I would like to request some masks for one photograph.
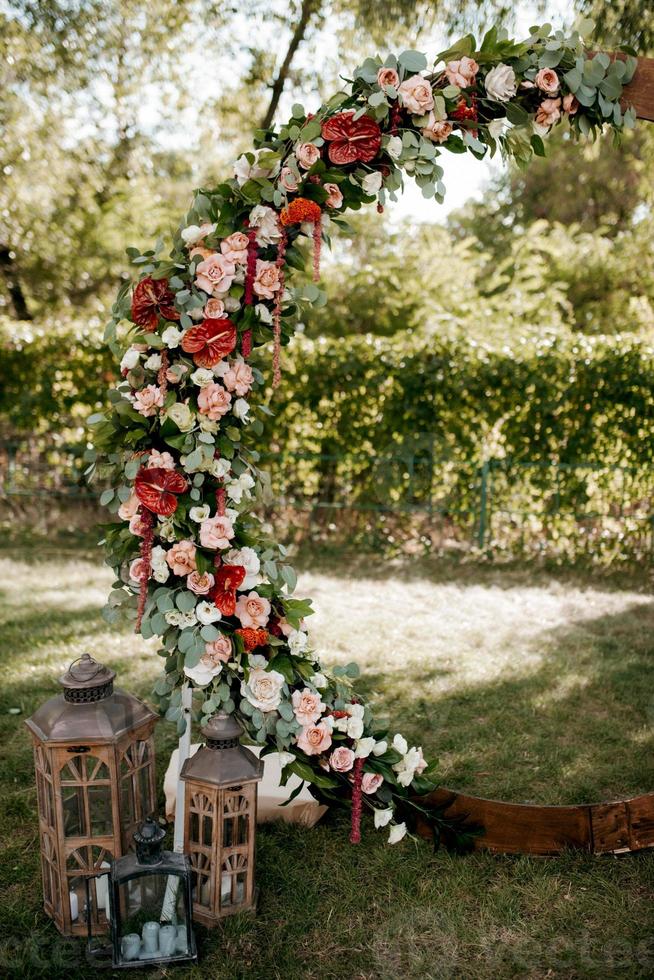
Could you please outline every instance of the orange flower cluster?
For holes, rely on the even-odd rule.
[[[241,637],[243,641],[245,650],[249,652],[257,647],[266,645],[268,642],[268,632],[264,629],[242,628],[235,630],[235,633]]]
[[[308,199],[299,196],[280,212],[280,218],[282,225],[286,226],[308,222],[319,222],[321,215],[321,208],[317,203]]]

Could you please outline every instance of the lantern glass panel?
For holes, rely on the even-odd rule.
[[[171,872],[166,874],[156,873],[146,873],[128,879],[118,885],[117,894],[119,914],[118,927],[118,947],[122,961],[156,959],[188,955],[187,921],[184,877]]]
[[[86,836],[87,832],[85,815],[83,790],[81,786],[62,786],[62,801],[64,820],[64,833],[65,837],[79,837]]]

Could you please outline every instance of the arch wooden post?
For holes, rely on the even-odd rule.
[[[637,118],[648,121],[654,121],[654,58],[639,58],[637,68],[633,78],[629,85],[624,88],[623,101],[624,106],[632,105],[635,110]]]

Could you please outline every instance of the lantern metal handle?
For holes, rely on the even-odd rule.
[[[76,677],[74,669],[75,665],[80,663],[85,658],[92,659],[89,654],[83,654],[71,663],[68,669],[69,673],[74,677]],[[104,668],[102,664],[100,664],[96,661],[94,661],[96,665],[96,670],[87,677],[82,679],[90,680],[97,676]]]

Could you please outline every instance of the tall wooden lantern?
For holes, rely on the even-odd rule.
[[[113,687],[115,673],[85,654],[59,679],[64,691],[43,704],[26,723],[33,737],[38,798],[44,901],[44,909],[64,935],[100,934],[109,930],[108,874],[110,859],[120,857],[131,847],[134,833],[140,822],[153,812],[155,797],[153,729],[158,716],[144,703],[130,694]],[[91,882],[90,912],[87,907],[86,878]]]
[[[257,786],[263,775],[263,762],[239,742],[242,731],[235,717],[219,712],[201,731],[207,742],[194,756],[186,760],[179,776],[185,783],[184,832],[184,849],[191,861],[193,889],[193,917],[206,926],[214,926],[225,916],[254,907],[256,899],[254,881]]]

